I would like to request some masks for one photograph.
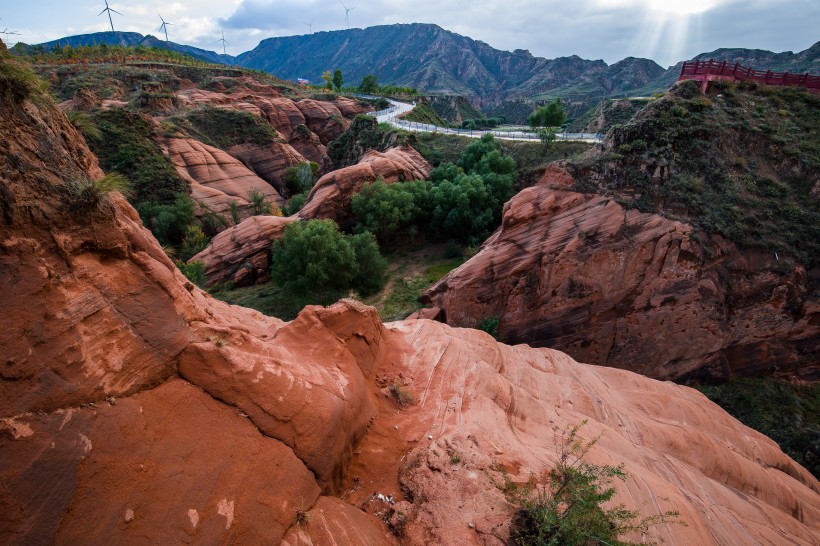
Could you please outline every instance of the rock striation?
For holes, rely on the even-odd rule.
[[[387,184],[428,178],[431,167],[427,162],[416,150],[409,146],[402,146],[382,152],[374,150],[367,152],[358,164],[333,171],[323,176],[313,187],[299,216],[304,219],[321,218],[331,218],[341,226],[347,226],[352,220],[352,211],[350,207],[352,196],[359,192],[365,185],[381,177]]]
[[[500,338],[508,342],[558,348],[583,362],[628,369],[660,379],[719,379],[764,373],[780,373],[816,379],[820,370],[808,356],[820,350],[820,306],[808,288],[808,274],[800,265],[783,272],[773,254],[742,250],[716,235],[705,241],[694,239],[689,225],[622,207],[610,198],[555,189],[571,185],[571,176],[554,166],[538,186],[525,189],[505,205],[502,226],[488,239],[474,257],[433,286],[422,298],[428,306],[440,309],[444,321],[455,326],[475,326],[485,317],[498,317]],[[774,361],[780,369],[770,369]]]
[[[77,200],[68,183],[77,177],[102,175],[81,137],[53,106],[25,102],[0,106],[0,200],[0,288],[9,319],[0,332],[0,514],[0,539],[3,543],[166,542],[374,545],[398,543],[384,520],[392,522],[402,544],[504,544],[514,509],[496,487],[503,468],[515,482],[543,473],[556,458],[552,432],[587,420],[585,439],[604,433],[590,456],[597,463],[622,464],[630,476],[615,499],[646,514],[678,509],[689,526],[665,525],[653,530],[657,537],[677,544],[816,544],[820,539],[820,484],[765,437],[740,424],[696,391],[624,371],[580,364],[558,351],[500,344],[482,332],[421,320],[382,325],[374,309],[347,299],[327,308],[309,307],[290,323],[217,301],[188,282],[174,266],[125,200],[112,194],[93,206]],[[392,383],[402,384],[416,402],[402,410],[385,394]]]
[[[265,282],[269,281],[270,254],[272,242],[282,237],[286,226],[293,221],[298,221],[298,217],[252,216],[239,224],[226,229],[215,236],[204,250],[192,257],[190,261],[202,261],[205,265],[205,273],[208,284],[231,282],[238,286],[252,285],[258,282]]]
[[[334,171],[322,177],[313,188],[304,207],[297,216],[286,218],[267,216],[252,217],[218,234],[204,250],[191,259],[204,261],[208,285],[230,281],[239,286],[268,281],[270,247],[273,241],[281,238],[287,224],[298,219],[330,218],[342,225],[350,223],[352,212],[350,208],[351,197],[366,184],[382,177],[387,183],[428,178],[430,165],[411,147],[403,147],[382,152],[370,151],[358,165]]]
[[[230,212],[230,202],[234,201],[244,212],[243,216],[250,214],[248,196],[250,192],[256,191],[264,195],[269,202],[281,205],[282,199],[274,188],[251,171],[241,162],[224,151],[189,138],[165,139],[161,144],[164,152],[170,159],[181,176],[191,184],[191,196],[203,209],[226,215]]]

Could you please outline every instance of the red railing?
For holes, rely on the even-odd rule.
[[[738,63],[731,63],[724,61],[708,60],[710,61],[685,61],[678,80],[688,80],[692,79],[707,82],[707,81],[722,80],[737,81],[750,80],[768,85],[787,86],[797,86],[820,91],[820,76],[811,75],[807,73],[803,74],[793,74],[786,72],[761,71],[742,66]]]

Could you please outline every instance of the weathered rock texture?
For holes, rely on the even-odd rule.
[[[550,171],[540,185],[522,191],[505,206],[502,225],[484,244],[478,254],[432,287],[422,298],[429,306],[440,308],[447,324],[474,327],[485,317],[499,317],[499,334],[504,341],[557,348],[584,362],[629,369],[654,378],[718,378],[776,372],[817,378],[817,362],[809,357],[820,349],[820,305],[807,288],[807,273],[801,266],[780,272],[775,255],[741,250],[717,236],[701,242],[693,240],[690,226],[655,215],[624,209],[612,199],[552,189],[567,186],[566,173]]]
[[[183,138],[173,138],[162,141],[163,150],[167,154],[181,176],[190,182],[192,198],[201,205],[203,209],[222,214],[229,213],[230,209],[229,202],[234,201],[244,212],[243,216],[247,216],[250,203],[248,197],[250,192],[256,191],[264,195],[269,202],[281,205],[282,199],[274,188],[251,171],[241,162],[222,150],[207,145],[193,139]]]
[[[252,144],[242,144],[231,147],[226,152],[238,159],[258,176],[268,182],[282,196],[287,195],[286,182],[287,170],[291,167],[295,167],[307,160],[290,145],[286,143],[275,142],[268,146],[264,146]]]
[[[373,150],[367,153],[357,165],[344,168],[326,174],[314,185],[299,216],[304,219],[319,218],[331,218],[341,226],[345,226],[352,221],[351,198],[366,185],[381,177],[387,183],[426,179],[429,175],[431,167],[423,157],[414,149],[407,145],[382,152]]]
[[[430,166],[413,148],[405,147],[389,150],[384,153],[372,151],[357,165],[329,173],[318,181],[309,195],[307,203],[297,216],[288,218],[265,216],[253,217],[218,234],[205,249],[191,259],[205,261],[207,283],[211,284],[231,281],[239,286],[268,281],[270,247],[272,242],[282,237],[287,224],[298,219],[331,218],[341,225],[349,224],[351,217],[350,202],[353,195],[366,184],[382,176],[388,183],[426,178],[429,174]]]
[[[203,251],[191,258],[191,261],[203,261],[205,265],[205,272],[208,283],[232,282],[239,286],[268,281],[269,261],[272,242],[282,237],[286,226],[293,221],[298,221],[298,217],[253,216],[223,231],[215,236]]]
[[[0,287],[8,318],[0,332],[0,543],[135,543],[394,544],[380,515],[399,523],[373,492],[392,493],[404,515],[402,544],[503,544],[513,510],[496,486],[502,467],[517,481],[542,472],[556,459],[551,431],[588,419],[584,437],[605,433],[590,456],[594,462],[622,463],[631,475],[616,499],[647,514],[677,508],[689,526],[661,526],[654,531],[671,544],[816,544],[820,538],[820,484],[763,436],[746,428],[694,390],[616,370],[578,364],[559,351],[500,345],[484,333],[422,320],[382,325],[373,309],[348,299],[328,308],[308,307],[291,324],[219,302],[185,281],[124,199],[114,195],[80,211],[64,180],[101,174],[78,133],[51,106],[0,106],[0,205]],[[401,411],[384,393],[392,382],[403,382],[417,403]]]

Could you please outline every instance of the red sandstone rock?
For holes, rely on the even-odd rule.
[[[249,216],[249,205],[248,196],[251,191],[257,191],[263,194],[269,202],[281,207],[282,199],[273,187],[250,171],[243,163],[221,150],[192,139],[175,138],[164,140],[161,145],[182,177],[190,182],[192,198],[202,206],[202,210],[209,210],[221,214],[227,214],[230,210],[229,201],[235,201],[240,208],[244,210],[243,216]]]
[[[282,142],[275,142],[268,146],[249,144],[236,145],[228,149],[228,153],[238,159],[261,178],[274,187],[280,195],[286,195],[286,178],[288,168],[293,167],[305,162],[305,158],[290,145]]]
[[[303,99],[295,103],[296,107],[301,111],[305,118],[305,123],[310,130],[318,135],[322,143],[326,145],[337,138],[347,129],[350,124],[349,120],[345,119],[340,110],[333,104],[328,102],[318,101],[311,99]]]
[[[233,282],[238,285],[254,284],[259,277],[266,276],[269,268],[269,256],[272,242],[282,237],[285,227],[291,222],[296,221],[297,217],[253,216],[217,234],[203,251],[191,258],[191,261],[203,261],[205,265],[205,273],[209,285],[216,283]]]
[[[323,176],[312,189],[299,216],[304,219],[319,218],[329,218],[344,226],[351,221],[350,199],[366,184],[374,181],[380,177],[387,183],[424,179],[429,176],[430,166],[419,153],[409,146],[390,149],[383,153],[374,150],[367,153],[358,164],[331,172]]]
[[[775,371],[768,368],[775,361],[783,372],[818,377],[816,362],[801,362],[801,355],[820,350],[820,328],[816,306],[807,293],[807,274],[801,267],[785,275],[777,273],[776,256],[741,250],[716,236],[702,245],[691,238],[691,227],[656,215],[625,210],[610,198],[554,190],[549,187],[556,181],[547,176],[539,186],[525,189],[505,205],[502,226],[484,244],[479,253],[436,284],[422,297],[428,304],[441,308],[448,324],[475,327],[484,317],[499,316],[499,332],[503,341],[558,348],[582,361],[628,369],[656,378],[708,377],[719,378]]]
[[[513,510],[496,486],[502,467],[519,483],[548,469],[556,457],[552,431],[589,420],[582,433],[586,439],[604,433],[589,457],[596,463],[621,464],[631,476],[614,499],[647,515],[678,509],[689,526],[660,526],[656,536],[674,544],[816,544],[820,539],[820,484],[767,438],[743,426],[694,390],[619,370],[579,364],[558,351],[501,345],[484,333],[421,320],[382,325],[373,309],[348,300],[327,308],[309,307],[291,324],[214,300],[179,274],[126,201],[114,196],[95,208],[78,211],[65,189],[66,179],[102,175],[76,130],[52,106],[0,105],[0,170],[0,284],[8,319],[0,331],[0,514],[1,543],[188,543],[392,544],[382,520],[357,511],[360,506],[398,522],[378,496],[391,497],[405,516],[402,544],[503,544]],[[402,382],[416,402],[402,410],[382,392],[392,382]]]

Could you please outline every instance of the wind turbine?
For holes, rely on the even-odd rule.
[[[225,45],[231,45],[227,42],[226,41],[224,37],[224,30],[223,28],[221,32],[222,36],[220,40],[217,40],[217,42],[221,42],[223,45],[223,54],[227,55]]]
[[[162,22],[161,26],[159,28],[159,32],[163,32],[164,31],[166,38],[166,42],[169,42],[167,31],[167,26],[172,25],[174,24],[165,22],[161,15],[160,15],[158,11],[157,13],[160,18]]]
[[[106,8],[99,13],[98,16],[103,14],[104,13],[108,12],[108,15],[111,27],[112,33],[116,31],[114,31],[113,21],[111,16],[111,12],[116,13],[122,16],[123,15],[119,12],[110,8],[107,2],[107,0],[105,0],[105,2]]]
[[[5,41],[7,41],[9,35],[20,35],[20,33],[13,31],[9,31],[7,26],[3,31],[0,31],[0,34],[3,34],[5,37]]]
[[[312,35],[312,20],[310,23],[306,22],[304,22],[302,23],[309,27],[309,31]]]
[[[351,11],[356,8],[355,7],[347,8],[345,4],[340,0],[339,1],[341,5],[342,5],[345,10],[345,15],[346,25],[349,30],[349,11]]]

